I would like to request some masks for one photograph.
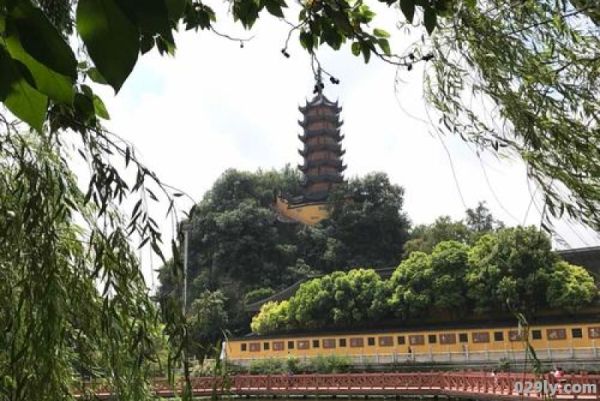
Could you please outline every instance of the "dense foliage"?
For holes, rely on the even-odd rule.
[[[251,173],[228,170],[221,176],[199,204],[194,207],[190,219],[189,263],[188,274],[188,299],[190,303],[206,291],[222,291],[229,323],[227,327],[235,331],[248,328],[248,316],[243,310],[244,304],[264,298],[302,279],[340,269],[344,270],[364,264],[376,267],[396,266],[401,259],[403,245],[408,237],[408,220],[402,211],[403,189],[390,183],[386,175],[381,173],[371,174],[359,179],[353,179],[337,188],[330,205],[331,213],[329,218],[314,226],[279,221],[273,206],[275,195],[280,192],[299,193],[300,175],[287,166],[280,171],[261,171]],[[161,282],[159,297],[163,303],[172,298],[181,296],[181,277],[173,274],[173,270],[167,265],[161,269],[159,277]]]
[[[504,223],[495,219],[485,204],[485,202],[480,202],[476,208],[466,210],[464,219],[460,220],[453,220],[448,216],[442,216],[437,218],[432,224],[426,225],[418,225],[413,228],[410,233],[410,238],[406,243],[404,247],[404,257],[415,251],[421,251],[430,253],[439,242],[452,240],[465,244],[471,245],[477,241],[481,236],[487,233],[491,233],[500,228],[504,227]]]
[[[96,214],[102,210],[102,202],[92,200],[86,203],[86,195],[80,192],[68,167],[67,159],[56,138],[44,138],[10,129],[10,135],[0,134],[0,244],[0,374],[0,400],[70,400],[82,377],[103,377],[121,400],[140,400],[147,396],[146,379],[160,369],[153,362],[162,343],[156,308],[149,300],[145,284],[118,213],[111,205],[104,205],[105,212],[99,220]],[[99,186],[108,199],[113,200],[103,187]]]
[[[369,324],[386,319],[410,320],[430,316],[461,318],[469,315],[515,313],[531,316],[550,307],[572,312],[590,304],[599,295],[593,278],[585,269],[564,262],[552,251],[549,238],[534,227],[504,228],[482,236],[471,246],[455,241],[442,241],[436,245],[431,253],[415,251],[402,261],[389,280],[383,280],[375,271],[368,269],[357,269],[346,272],[337,272],[305,282],[288,301],[267,303],[253,319],[251,327],[254,332],[262,334],[282,330]]]
[[[290,357],[286,359],[281,359],[271,358],[252,360],[248,368],[248,372],[252,374],[279,374],[302,373],[341,373],[348,372],[352,366],[352,362],[350,356],[336,355],[320,355],[303,361],[294,357]]]

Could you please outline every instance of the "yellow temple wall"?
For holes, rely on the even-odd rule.
[[[282,216],[308,225],[313,225],[328,217],[327,204],[325,203],[315,203],[290,206],[286,200],[278,196],[274,207]]]

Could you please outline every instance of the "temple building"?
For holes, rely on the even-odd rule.
[[[304,118],[299,123],[303,130],[303,134],[298,136],[304,147],[298,151],[303,158],[303,164],[298,166],[303,174],[302,193],[298,195],[282,194],[277,197],[275,207],[281,218],[306,224],[314,225],[328,216],[327,202],[332,189],[337,185],[344,182],[343,172],[346,168],[341,159],[345,152],[340,144],[344,137],[340,131],[341,124],[340,113],[342,109],[337,102],[330,101],[323,95],[322,91],[318,91],[315,97],[304,106],[299,108]]]

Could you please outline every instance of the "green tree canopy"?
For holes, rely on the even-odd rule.
[[[477,306],[483,309],[490,308],[498,310],[507,306],[518,311],[533,313],[541,307],[547,305],[546,292],[549,276],[554,268],[558,259],[555,253],[551,249],[551,244],[549,238],[534,227],[523,228],[519,227],[501,230],[494,236],[488,235],[479,240],[473,247],[469,256],[470,267],[466,277],[470,288],[477,289],[471,292],[471,298],[475,301]]]
[[[433,273],[431,265],[431,259],[429,255],[423,252],[416,251],[410,254],[408,258],[402,261],[391,277],[390,282],[391,292],[390,305],[392,310],[395,315],[403,318],[409,318],[418,316],[431,307],[433,295],[432,292],[432,279]]]
[[[430,253],[437,244],[443,241],[457,241],[464,244],[472,244],[480,237],[486,233],[493,232],[498,229],[504,227],[504,223],[495,219],[485,204],[485,202],[479,202],[478,206],[474,209],[467,209],[465,213],[465,219],[461,220],[453,220],[448,216],[442,216],[437,218],[432,224],[415,226],[410,233],[410,238],[406,243],[404,249],[405,256],[416,250]]]
[[[459,315],[465,313],[467,304],[466,290],[464,280],[465,274],[468,267],[468,254],[469,248],[467,245],[454,241],[444,241],[435,246],[431,254],[432,283],[431,287],[433,294],[433,306],[441,310],[445,310],[454,315]]]
[[[299,193],[300,175],[295,171],[287,167],[279,171],[260,171],[253,173],[228,170],[218,179],[199,204],[194,207],[190,217],[189,266],[188,272],[190,285],[188,296],[190,303],[204,290],[221,290],[225,296],[232,331],[244,331],[249,319],[243,309],[245,297],[261,289],[269,288],[271,292],[283,289],[298,280],[315,275],[356,267],[358,262],[372,260],[374,267],[394,266],[399,263],[407,234],[408,220],[402,211],[403,189],[390,183],[386,174],[378,173],[351,180],[348,186],[339,186],[332,200],[330,218],[315,226],[280,222],[273,207],[276,193]],[[169,264],[160,270],[160,298],[180,297],[180,277],[175,276]]]
[[[436,245],[431,254],[416,251],[402,261],[389,280],[382,280],[374,270],[358,269],[347,272],[336,272],[304,283],[284,307],[265,306],[254,319],[252,328],[260,333],[293,329],[372,324],[388,319],[417,321],[423,317],[450,320],[468,317],[495,316],[504,317],[520,314],[530,317],[556,309],[568,312],[573,312],[589,306],[597,299],[598,290],[592,276],[583,268],[563,262],[551,251],[549,238],[534,227],[503,228],[484,235],[472,246],[455,241],[443,241]],[[278,326],[276,322],[286,322]]]
[[[340,260],[336,266],[360,266],[387,267],[397,265],[401,257],[404,244],[408,237],[409,220],[403,211],[404,193],[403,188],[390,182],[386,173],[373,173],[360,178],[353,178],[345,185],[339,186],[331,196],[330,207],[331,211],[330,218],[322,224],[331,235],[337,245],[336,251]]]
[[[189,329],[192,334],[192,348],[195,352],[196,356],[201,359],[208,355],[214,354],[212,348],[222,340],[224,333],[224,329],[228,324],[228,317],[226,309],[226,300],[223,294],[219,291],[204,291],[195,299],[190,306],[190,310]]]
[[[572,265],[564,261],[560,261],[555,264],[555,268],[550,274],[547,292],[547,298],[550,306],[567,310],[573,312],[580,310],[582,306],[591,302],[598,296],[598,291],[593,278],[585,269],[579,266]]]

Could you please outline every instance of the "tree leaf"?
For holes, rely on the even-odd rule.
[[[69,45],[52,24],[41,11],[35,7],[27,0],[21,0],[16,3],[15,8],[11,10],[7,23],[11,23],[14,28],[24,50],[33,58],[50,69],[55,71],[60,74],[75,80],[77,76],[77,61]]]
[[[166,5],[168,12],[169,18],[173,21],[178,21],[183,15],[188,0],[166,0]]]
[[[300,41],[302,46],[310,52],[312,52],[312,51],[314,47],[314,38],[311,32],[307,31],[302,31],[299,36]]]
[[[29,84],[20,72],[18,65],[19,61],[13,60],[3,47],[0,45],[0,99],[4,104],[15,116],[28,124],[35,129],[41,132],[47,109],[47,97],[39,92]]]
[[[360,42],[353,42],[351,46],[351,50],[354,56],[359,56],[361,51],[361,47]]]
[[[368,45],[369,44],[363,43],[361,45],[361,50],[366,64],[367,63],[370,61],[371,51]]]
[[[75,93],[74,106],[77,113],[78,117],[83,123],[87,124],[93,121],[96,114],[94,105],[93,100],[89,97],[82,93]]]
[[[105,85],[109,84],[106,80],[95,67],[91,67],[87,72],[88,77],[94,82]]]
[[[95,112],[97,116],[104,119],[109,120],[110,116],[101,98],[98,96],[94,94],[93,97],[93,103]]]
[[[97,69],[117,93],[131,72],[136,63],[139,51],[139,29],[123,12],[113,0],[79,0],[76,16],[77,28]]]
[[[376,28],[375,28],[373,32],[374,36],[381,38],[389,38],[390,36],[390,34],[386,31],[382,29]]]
[[[424,13],[424,22],[427,32],[431,35],[434,30],[436,26],[437,15],[434,9],[430,7],[426,7]]]
[[[389,43],[387,39],[381,38],[382,39],[378,39],[378,43],[380,48],[381,48],[385,55],[389,56],[391,55],[391,51]]]
[[[268,12],[273,15],[280,18],[284,18],[284,13],[283,15],[282,7],[277,0],[265,0],[265,5],[267,9]]]
[[[74,97],[73,79],[69,77],[56,72],[32,57],[22,46],[22,43],[17,35],[16,30],[12,28],[13,23],[9,22],[9,27],[5,42],[8,51],[12,57],[25,65],[31,75],[35,88],[40,92],[48,96],[56,102],[68,104],[72,104]]]
[[[415,10],[415,4],[414,0],[401,0],[400,7],[403,14],[409,23],[412,23],[413,21]]]
[[[155,40],[153,36],[151,35],[143,34],[141,38],[140,47],[141,45],[141,53],[144,54],[151,50],[155,45]]]
[[[165,0],[115,0],[117,5],[124,11],[127,17],[137,25],[142,33],[146,33],[151,35],[158,34],[162,36],[174,45],[174,41],[172,36],[168,10]]]

